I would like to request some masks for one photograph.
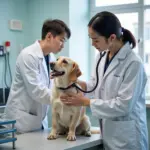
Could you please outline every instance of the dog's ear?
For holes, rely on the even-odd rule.
[[[81,70],[80,72],[79,66],[75,63],[74,63],[71,71],[69,77],[70,81],[76,81],[78,77],[82,75]]]

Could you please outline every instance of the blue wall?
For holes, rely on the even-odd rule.
[[[0,1],[0,20],[5,24],[0,24],[1,34],[6,36],[1,36],[0,40],[1,44],[6,40],[10,40],[12,45],[10,55],[11,69],[14,75],[16,58],[20,51],[20,45],[24,47],[31,44],[36,40],[41,38],[41,30],[44,19],[52,19],[57,18],[63,20],[71,28],[72,32],[72,36],[70,40],[66,43],[64,48],[57,56],[63,55],[68,56],[76,60],[79,64],[83,73],[82,79],[87,79],[88,75],[88,49],[89,51],[88,40],[87,25],[89,18],[89,4],[88,0],[82,0],[79,5],[78,1],[74,0],[12,0],[7,0],[3,1]],[[21,20],[23,24],[23,30],[20,32],[8,30],[8,20],[13,19]],[[3,58],[0,58],[0,70],[1,70],[4,62]],[[2,73],[1,71],[0,75],[0,87],[2,87]],[[75,9],[78,8],[78,12],[77,9]],[[9,80],[9,78],[6,79]]]
[[[27,8],[27,4],[26,0],[1,0],[0,3],[0,21],[1,19],[0,28],[0,45],[3,45],[5,41],[10,41],[11,43],[10,60],[10,64],[12,72],[13,75],[14,73],[14,71],[16,58],[20,50],[20,46],[21,48],[22,44],[26,46],[28,37],[27,32],[27,27],[28,29],[27,22],[27,14],[26,12]],[[14,19],[21,20],[23,24],[23,31],[20,32],[9,30],[8,25],[8,21],[12,19]],[[4,63],[4,57],[0,57],[0,89],[3,85],[3,81]],[[10,83],[10,79],[8,75],[7,77],[8,83]]]
[[[78,62],[80,66],[83,73],[81,79],[88,79],[88,68],[89,60],[88,62],[89,55],[88,50],[89,52],[87,25],[89,18],[89,5],[88,0],[82,0],[79,6],[77,0],[63,0],[65,1],[59,0],[6,0],[0,2],[0,18],[2,23],[0,24],[1,34],[0,40],[0,44],[4,44],[4,41],[9,40],[11,43],[10,61],[12,74],[14,75],[16,58],[19,53],[21,48],[31,44],[36,40],[41,38],[41,31],[42,25],[44,20],[48,19],[52,19],[56,18],[61,19],[67,23],[70,27],[72,31],[72,36],[70,40],[66,43],[64,49],[58,54],[55,56],[65,55],[63,56],[68,56],[72,58]],[[23,31],[15,31],[9,30],[8,25],[8,20],[13,19],[21,20],[23,24]],[[0,89],[3,85],[3,81],[4,59],[0,57]],[[8,82],[10,81],[9,75],[7,78]],[[78,8],[78,11],[75,10]]]
[[[69,15],[68,11],[69,5],[68,0],[63,1],[57,0],[3,0],[5,1],[0,1],[0,18],[1,22],[0,27],[1,31],[0,32],[1,37],[0,38],[0,45],[4,45],[4,43],[6,40],[11,42],[10,61],[10,65],[12,73],[14,76],[16,59],[18,55],[22,48],[33,43],[36,39],[40,39],[41,37],[41,31],[42,25],[44,20],[50,18],[48,19],[56,18],[64,20],[68,25],[69,23]],[[23,29],[22,31],[18,31],[10,30],[9,28],[8,21],[12,19],[21,20],[23,24]],[[4,57],[0,57],[0,88],[2,88],[4,84]],[[62,55],[69,56],[69,43],[67,42],[65,47],[64,50],[58,55]],[[8,74],[7,75],[7,81],[10,86],[10,78]],[[60,11],[57,10],[62,10]]]
[[[84,0],[80,1],[80,6],[77,0],[31,0],[33,1],[28,1],[29,18],[30,28],[30,35],[31,33],[30,40],[29,38],[31,44],[36,38],[40,39],[41,33],[41,28],[44,20],[48,18],[52,19],[56,18],[61,19],[67,24],[68,24],[71,29],[72,35],[69,41],[65,44],[65,48],[58,54],[55,56],[65,55],[63,56],[68,56],[72,58],[78,62],[83,72],[82,79],[88,79],[88,65],[86,65],[90,62],[88,61],[89,55],[88,57],[89,48],[88,33],[87,26],[89,18],[89,2],[88,0]],[[78,12],[77,10],[78,7]]]
[[[69,57],[73,59],[74,60],[76,60],[79,65],[82,72],[82,77],[81,75],[80,79],[87,80],[89,76],[88,73],[90,63],[89,58],[89,44],[88,31],[88,27],[87,27],[89,20],[89,1],[87,0],[81,0],[79,5],[79,1],[75,0],[70,0],[69,3],[69,25],[72,31],[72,36],[70,40],[69,41]]]
[[[69,4],[68,0],[63,1],[61,0],[28,0],[28,6],[29,18],[30,34],[29,43],[31,43],[35,41],[36,39],[40,39],[41,37],[41,30],[43,22],[47,19],[60,19],[64,21],[65,23],[69,25],[69,11],[68,13]],[[57,55],[62,55],[69,56],[69,52],[68,48],[69,46],[68,41],[65,46],[65,47],[62,52]]]

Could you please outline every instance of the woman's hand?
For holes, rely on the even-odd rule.
[[[88,98],[84,97],[82,93],[77,93],[79,94],[64,94],[60,96],[60,100],[65,104],[67,105],[80,106],[90,106],[90,100]]]

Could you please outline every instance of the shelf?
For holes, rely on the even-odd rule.
[[[0,140],[0,144],[11,142],[14,142],[18,139],[16,138],[8,138]]]
[[[13,124],[17,123],[16,122],[16,120],[11,120],[13,121],[4,121],[0,122],[0,125]]]
[[[3,134],[12,133],[17,131],[15,128],[13,129],[0,131],[0,135]]]
[[[0,56],[1,57],[3,57],[7,55],[5,54],[1,55]]]
[[[1,125],[12,124],[12,129],[2,128],[0,131],[0,135],[2,135],[2,138],[0,138],[0,144],[11,142],[14,144],[12,146],[14,150],[15,148],[15,142],[17,139],[16,137],[15,139],[15,134],[17,130],[16,129],[15,127],[14,129],[14,125],[16,122],[16,120],[11,120],[7,121],[0,121],[0,127]],[[10,136],[5,135],[7,136],[4,135],[6,134],[10,135],[8,134],[11,133]]]

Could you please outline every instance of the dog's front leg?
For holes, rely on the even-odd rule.
[[[57,136],[57,114],[54,109],[52,112],[52,128],[50,133],[48,137],[47,138],[48,140],[52,140],[57,138],[58,134]]]
[[[76,113],[74,113],[76,114],[72,116],[71,121],[69,128],[69,132],[67,138],[68,141],[75,141],[76,139],[76,134],[75,136],[76,129],[79,119],[80,115],[80,111]]]

